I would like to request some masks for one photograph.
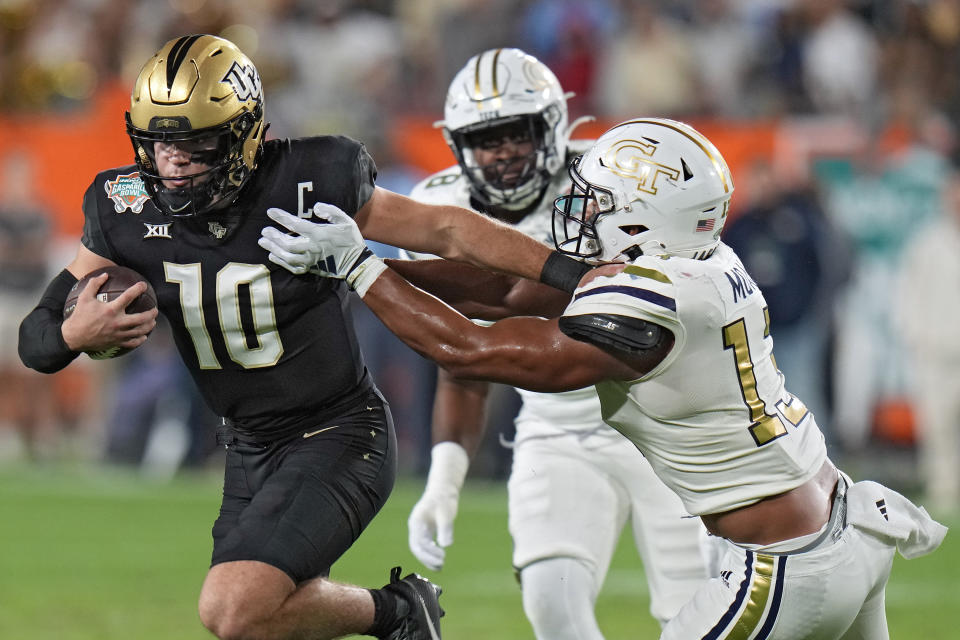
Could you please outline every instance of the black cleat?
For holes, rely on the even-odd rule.
[[[439,604],[439,597],[442,592],[442,588],[416,573],[412,573],[400,579],[401,568],[397,566],[391,570],[390,583],[382,589],[393,593],[409,605],[409,612],[398,621],[397,627],[383,640],[441,640],[439,619],[446,614]]]

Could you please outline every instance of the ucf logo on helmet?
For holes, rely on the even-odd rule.
[[[254,100],[260,102],[262,98],[262,87],[260,78],[255,68],[251,65],[241,66],[238,62],[234,61],[230,68],[220,82],[229,83],[240,101]]]
[[[656,144],[633,140],[621,140],[609,148],[603,158],[604,165],[612,172],[625,178],[637,179],[637,190],[656,195],[658,191],[657,180],[664,175],[669,180],[675,181],[680,178],[681,170],[651,160],[657,149]]]

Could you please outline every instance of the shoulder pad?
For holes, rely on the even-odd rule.
[[[612,314],[586,314],[588,315],[562,316],[559,320],[559,327],[564,334],[573,339],[634,354],[649,350],[659,345],[670,332],[665,328],[638,318]]]
[[[409,196],[416,200],[429,203],[452,204],[463,206],[468,206],[468,193],[461,194],[461,171],[459,166],[454,166],[429,176],[417,184],[411,191]]]
[[[254,179],[261,188],[254,192],[257,196],[247,196],[242,207],[247,209],[264,204],[260,199],[280,190],[297,193],[305,180],[313,183],[309,189],[314,201],[321,201],[336,205],[351,217],[368,202],[374,191],[377,172],[376,164],[362,143],[347,136],[331,135],[321,135],[300,138],[280,139],[266,143],[261,163],[254,173]]]
[[[347,136],[339,135],[318,135],[297,138],[279,139],[275,141],[265,141],[265,152],[270,147],[277,145],[276,151],[289,154],[292,150],[291,158],[308,162],[314,162],[317,156],[333,159],[335,161],[341,161],[345,157],[353,157],[364,146],[362,142]]]
[[[676,288],[669,272],[658,258],[644,258],[635,261],[614,275],[597,277],[576,291],[571,305],[575,308],[574,313],[599,313],[601,309],[591,307],[625,305],[632,308],[647,309],[658,317],[675,318],[677,310],[676,301]]]

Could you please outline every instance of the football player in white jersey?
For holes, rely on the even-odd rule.
[[[661,639],[888,639],[883,597],[896,549],[908,559],[935,550],[947,529],[897,492],[871,481],[853,482],[830,461],[814,416],[788,390],[775,362],[764,297],[731,249],[719,241],[734,184],[726,163],[712,143],[686,124],[662,119],[636,119],[613,127],[571,166],[572,192],[556,199],[554,239],[558,249],[587,260],[628,260],[627,264],[601,267],[585,277],[560,318],[512,317],[481,328],[389,270],[366,249],[352,219],[328,207],[322,215],[333,223],[310,241],[324,256],[319,269],[347,281],[389,328],[413,348],[459,377],[492,380],[538,391],[561,391],[597,384],[604,420],[632,440],[690,513],[698,515],[714,538],[711,576],[663,630]]]
[[[595,387],[547,395],[518,389],[523,402],[516,423],[512,470],[508,485],[510,531],[513,541],[513,563],[521,583],[524,609],[538,639],[594,640],[603,638],[593,609],[619,538],[627,522],[632,524],[634,542],[645,567],[653,616],[662,624],[677,613],[707,575],[698,549],[703,525],[687,514],[680,501],[654,474],[652,468],[629,440],[603,423]],[[450,84],[444,111],[444,135],[459,163],[427,178],[415,187],[410,197],[428,203],[470,207],[509,224],[544,243],[552,243],[553,198],[569,190],[568,158],[587,150],[593,140],[569,140],[567,98],[553,73],[542,62],[518,49],[490,49],[471,58]],[[409,544],[414,555],[430,569],[441,570],[446,547],[451,544],[460,491],[471,458],[482,436],[488,383],[454,378],[439,370],[434,410],[432,462],[425,490],[409,516]],[[570,298],[560,295],[562,305]]]

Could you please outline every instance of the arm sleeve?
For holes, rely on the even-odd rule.
[[[38,304],[20,324],[18,350],[21,360],[25,365],[42,373],[53,373],[62,369],[75,359],[79,353],[71,350],[66,344],[61,333],[61,327],[63,320],[62,310],[70,289],[78,280],[64,269],[53,280],[43,294]]]

